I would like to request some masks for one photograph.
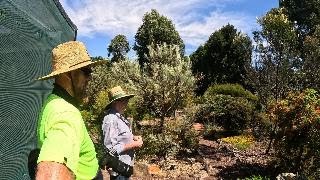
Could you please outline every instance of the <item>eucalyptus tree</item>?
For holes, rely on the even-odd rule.
[[[126,54],[130,51],[130,48],[129,43],[126,37],[126,36],[119,34],[112,39],[110,44],[107,49],[108,51],[108,56],[110,57],[111,53],[112,55],[111,62],[118,62],[125,59],[126,58]]]
[[[248,73],[251,67],[250,63],[251,61],[252,48],[252,44],[250,39],[247,35],[243,34],[236,29],[235,29],[233,25],[228,24],[217,31],[213,32],[205,44],[200,46],[190,57],[192,64],[192,69],[194,74],[200,76],[200,77],[197,83],[199,88],[197,90],[198,94],[203,94],[206,90],[211,84],[226,83],[237,83],[247,87],[249,83],[247,81],[248,77]]]
[[[133,48],[136,52],[138,56],[138,61],[141,67],[150,61],[149,55],[149,51],[148,47],[152,44],[156,45],[165,43],[169,45],[178,45],[179,47],[180,56],[184,56],[184,49],[185,47],[183,41],[180,36],[173,23],[171,20],[164,16],[159,14],[155,9],[152,9],[151,12],[147,12],[144,16],[142,21],[143,21],[142,25],[139,27],[137,32],[135,36],[135,43]]]

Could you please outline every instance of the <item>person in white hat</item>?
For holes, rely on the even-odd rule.
[[[84,44],[78,41],[70,41],[59,45],[52,50],[52,71],[50,74],[40,78],[37,80],[45,80],[51,78],[55,79],[53,92],[48,97],[42,108],[39,116],[37,133],[38,137],[38,147],[40,151],[37,161],[36,176],[36,180],[79,179],[102,179],[102,175],[98,165],[94,145],[88,133],[78,107],[78,102],[82,100],[86,84],[91,72],[90,66],[94,65],[102,62],[95,62],[91,61]]]
[[[141,136],[133,136],[129,121],[123,116],[125,110],[128,104],[129,99],[135,95],[125,93],[119,85],[109,90],[108,94],[110,103],[106,107],[107,111],[106,115],[103,120],[102,129],[103,135],[104,145],[108,151],[113,152],[118,155],[118,160],[125,163],[124,167],[109,167],[110,179],[124,180],[129,179],[130,173],[124,174],[116,169],[131,169],[131,174],[134,161],[134,150],[142,147],[143,141]],[[121,166],[124,166],[120,163],[111,163]],[[125,166],[129,164],[129,168]]]

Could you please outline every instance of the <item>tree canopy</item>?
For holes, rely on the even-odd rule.
[[[126,36],[120,34],[116,36],[115,37],[115,38],[111,40],[111,42],[107,49],[108,51],[108,56],[110,56],[112,54],[111,62],[118,62],[125,59],[127,53],[129,52],[130,48],[129,43],[126,37]]]
[[[165,43],[169,45],[178,45],[180,50],[180,54],[183,58],[184,52],[185,47],[183,41],[180,37],[179,33],[175,29],[174,25],[171,20],[164,16],[159,14],[156,10],[152,9],[151,12],[145,14],[143,18],[143,24],[139,28],[135,36],[135,43],[133,48],[136,52],[138,56],[138,61],[142,68],[145,63],[149,63],[149,57],[148,59],[149,53],[148,46],[152,44],[161,44]]]
[[[299,29],[301,33],[305,34],[312,33],[315,31],[316,25],[320,25],[320,1],[318,0],[280,0],[280,7],[282,7],[286,9],[290,20],[293,22],[295,22]]]
[[[250,38],[246,35],[242,34],[235,29],[233,25],[228,24],[217,31],[211,34],[208,40],[204,45],[199,47],[190,57],[192,63],[192,67],[193,73],[199,75],[203,75],[197,83],[198,87],[197,93],[203,94],[208,87],[212,84],[223,83],[238,83],[246,87],[246,82],[247,71],[250,66],[252,47]]]

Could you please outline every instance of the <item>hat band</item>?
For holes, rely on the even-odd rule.
[[[68,67],[70,68],[77,65],[88,62],[92,62],[89,60],[85,61],[83,61],[72,65]]]
[[[129,95],[124,94],[120,93],[122,94],[119,94],[115,96],[113,96],[111,101],[113,101],[122,97],[125,97]]]

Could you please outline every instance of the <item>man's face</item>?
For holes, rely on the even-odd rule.
[[[71,72],[72,80],[75,96],[76,99],[80,102],[83,100],[87,84],[91,74],[91,69],[88,67],[83,67],[85,68],[78,69],[74,71]]]

